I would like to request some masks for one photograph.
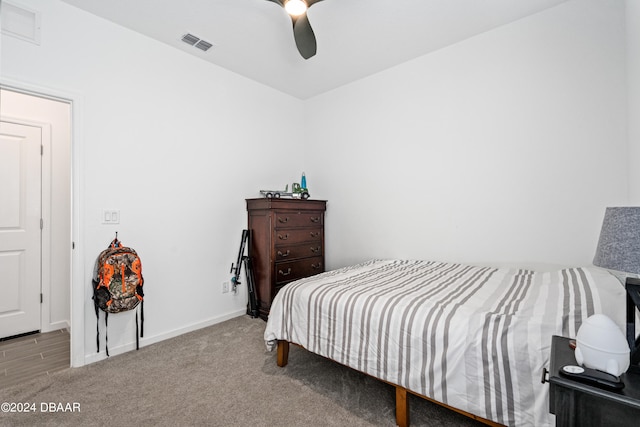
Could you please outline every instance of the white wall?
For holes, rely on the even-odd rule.
[[[636,0],[626,0],[626,34],[628,101],[628,127],[629,153],[628,160],[630,193],[629,205],[640,205],[640,92],[640,2]]]
[[[591,264],[605,207],[626,203],[628,187],[626,127],[624,3],[616,0],[581,0],[568,3],[483,34],[312,99],[307,104],[307,116],[313,118],[307,132],[319,154],[309,155],[308,176],[317,177],[312,185],[314,196],[328,199],[327,230],[327,265],[331,268],[374,257],[426,258],[452,261],[549,263],[578,265]]]
[[[236,296],[221,293],[221,281],[230,280],[229,267],[236,258],[242,229],[246,227],[245,197],[255,197],[261,186],[280,185],[299,177],[300,166],[274,167],[276,155],[296,149],[300,129],[280,123],[278,111],[300,111],[300,101],[55,0],[22,0],[14,2],[42,13],[42,39],[40,47],[8,36],[2,36],[1,77],[30,87],[53,88],[56,93],[69,93],[74,100],[74,129],[75,195],[78,199],[76,241],[79,280],[74,282],[72,316],[75,366],[104,356],[96,354],[95,323],[90,282],[95,256],[108,245],[117,230],[122,242],[135,248],[141,256],[145,281],[145,344],[244,313],[246,305],[246,289]],[[109,317],[109,341],[111,355],[134,346],[134,317],[129,313]],[[122,222],[116,227],[101,224],[102,209],[120,209]]]

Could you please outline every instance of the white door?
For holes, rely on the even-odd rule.
[[[0,125],[0,338],[40,330],[41,254],[41,128],[2,121]]]

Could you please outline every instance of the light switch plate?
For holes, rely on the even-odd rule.
[[[105,224],[119,224],[120,220],[120,211],[118,210],[103,210],[102,213],[102,223]]]

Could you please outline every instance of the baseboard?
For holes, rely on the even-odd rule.
[[[43,333],[55,331],[62,329],[70,329],[70,324],[68,321],[64,320],[60,321],[41,326],[41,332]]]
[[[143,347],[172,338],[226,321],[246,314],[246,309],[242,309],[234,312],[232,312],[200,322],[189,325],[160,334],[149,337],[140,338],[140,347]],[[109,347],[109,352],[110,356],[114,356],[135,350],[135,342],[115,347]],[[97,362],[107,358],[106,351],[100,351],[99,353],[95,353],[85,356],[84,361],[85,365]]]

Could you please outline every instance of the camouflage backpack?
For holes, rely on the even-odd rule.
[[[93,297],[97,320],[99,320],[99,310],[105,311],[105,342],[109,341],[106,333],[107,321],[109,313],[115,313],[134,309],[140,304],[141,323],[138,331],[138,316],[136,312],[136,349],[139,349],[139,336],[143,338],[143,324],[144,320],[143,303],[143,280],[141,261],[134,249],[127,247],[123,247],[117,236],[111,243],[109,247],[100,253],[97,259],[92,282],[93,286]],[[99,352],[99,328],[97,324],[97,351]],[[109,355],[107,344],[105,344],[107,357]]]

